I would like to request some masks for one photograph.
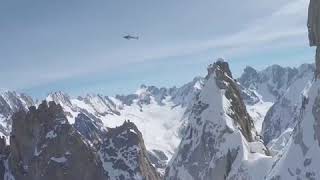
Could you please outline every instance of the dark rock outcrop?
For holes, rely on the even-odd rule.
[[[36,109],[35,107],[31,107],[28,113],[21,111],[14,115],[12,130],[10,141],[10,155],[8,160],[11,173],[12,173],[16,180],[68,180],[72,179],[83,180],[103,180],[107,179],[99,158],[92,148],[86,142],[72,125],[69,124],[65,116],[61,107],[53,102],[48,103],[44,102]]]
[[[308,26],[309,38],[310,46],[315,46],[317,47],[316,54],[316,71],[315,76],[316,78],[320,78],[319,76],[320,74],[320,1],[318,0],[310,0],[308,16]]]
[[[133,180],[137,179],[154,180],[159,180],[160,176],[159,175],[149,161],[147,151],[145,147],[141,132],[137,128],[132,122],[126,121],[122,126],[115,128],[109,129],[105,139],[100,150],[100,157],[104,164],[104,167],[107,172],[110,179],[121,180]]]
[[[0,140],[0,180],[4,180],[6,170],[5,163],[7,162],[5,162],[8,157],[9,153],[9,148],[6,144],[6,140],[5,137],[1,137]]]
[[[244,70],[244,71],[240,78],[239,79],[239,80],[242,84],[244,87],[249,88],[251,87],[249,86],[254,86],[255,84],[255,83],[259,82],[259,75],[257,71],[253,68],[249,66],[247,66]]]
[[[231,105],[230,108],[231,112],[227,114],[235,121],[240,125],[241,130],[243,134],[249,142],[253,141],[253,138],[251,130],[254,128],[253,121],[247,111],[241,95],[237,85],[234,81],[228,64],[227,62],[219,61],[218,61],[211,67],[209,67],[208,71],[209,75],[211,71],[216,73],[216,82],[219,88],[225,90],[225,94],[226,98],[230,101]]]

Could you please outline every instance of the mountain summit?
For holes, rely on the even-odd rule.
[[[204,82],[204,86],[194,102],[189,118],[187,129],[179,146],[178,150],[170,163],[166,173],[166,179],[171,180],[202,180],[214,178],[218,180],[229,179],[253,178],[251,173],[243,169],[248,168],[253,164],[248,163],[253,156],[265,157],[268,152],[257,136],[252,120],[247,111],[239,92],[236,82],[233,78],[227,62],[220,60],[208,67],[208,73]]]

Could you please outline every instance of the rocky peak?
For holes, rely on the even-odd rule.
[[[207,78],[213,71],[215,74],[215,78],[217,86],[221,89],[225,90],[225,96],[230,103],[230,111],[226,113],[234,120],[234,121],[240,125],[243,134],[249,142],[253,140],[252,133],[253,128],[254,130],[253,121],[247,111],[241,95],[237,84],[233,78],[227,62],[221,61],[217,61],[217,62],[210,66],[209,66]]]
[[[0,113],[3,118],[6,118],[10,116],[10,114],[11,116],[13,112],[11,108],[10,107],[10,106],[6,100],[1,96],[0,97]]]
[[[81,99],[84,103],[92,107],[99,116],[104,116],[108,114],[111,114],[120,115],[120,113],[117,109],[116,104],[109,98],[100,94],[95,94],[89,95],[89,94],[85,96],[87,97],[81,98]]]
[[[245,68],[243,73],[239,79],[239,81],[244,87],[249,88],[250,88],[250,84],[251,85],[255,86],[255,82],[256,84],[258,81],[258,72],[253,68],[249,66],[248,66]]]
[[[254,90],[257,94],[257,95],[262,97],[263,102],[270,102],[274,103],[277,99],[283,95],[294,81],[301,76],[302,73],[300,69],[301,68],[282,67],[278,65],[272,65],[260,71],[257,71],[250,67],[247,67],[244,72],[238,80],[243,87],[250,90]],[[310,71],[310,69],[306,69],[304,70]]]
[[[244,70],[243,76],[244,75],[252,76],[257,75],[258,71],[257,73],[257,70],[250,66],[246,66]]]
[[[1,94],[0,95],[2,98],[2,99],[6,101],[6,102],[9,106],[12,112],[14,112],[24,109],[22,110],[27,110],[30,106],[34,105],[34,103],[31,97],[29,97],[24,94],[20,94],[14,91],[8,91]]]
[[[63,105],[67,105],[68,107],[72,107],[72,104],[70,100],[71,99],[69,95],[60,91],[56,92],[55,92],[48,95],[47,100],[48,102],[53,101],[58,104]]]
[[[48,103],[44,101],[37,108],[32,106],[28,112],[20,111],[14,114],[13,119],[12,132],[10,140],[10,150],[11,152],[8,160],[11,173],[12,173],[16,180],[39,180],[44,179],[51,180],[65,180],[70,179],[89,180],[93,179],[102,180],[107,179],[104,173],[101,162],[89,145],[82,139],[80,134],[68,123],[61,106],[53,102]]]
[[[154,86],[141,85],[139,89],[137,90],[135,94],[123,95],[116,95],[116,99],[120,100],[124,105],[130,106],[134,103],[135,103],[142,108],[143,105],[148,105],[153,102],[151,101],[154,100],[159,106],[164,105],[165,101],[164,101],[168,96],[172,102],[177,106],[181,105],[183,107],[189,106],[191,101],[192,102],[193,97],[197,94],[202,87],[203,85],[203,78],[201,77],[196,77],[190,82],[182,86],[177,88],[177,87],[168,88],[162,87],[161,88]]]
[[[232,76],[228,63],[220,60],[208,67],[208,74],[205,80],[204,85],[199,94],[195,98],[188,120],[188,124],[178,149],[169,166],[166,170],[165,178],[168,180],[199,179],[204,180],[213,178],[218,180],[231,179],[250,179],[241,166],[247,166],[239,160],[247,153],[256,152],[258,151],[251,149],[251,143],[256,144],[265,149],[261,142],[256,141],[254,132],[256,132],[251,118],[247,112],[236,83]],[[262,151],[263,156],[266,153]],[[245,150],[244,147],[250,148]]]
[[[207,69],[208,73],[207,78],[215,72],[217,73],[217,77],[221,77],[225,75],[226,75],[230,78],[232,78],[232,74],[229,67],[229,64],[222,59],[221,58],[219,59],[214,63],[209,65]]]
[[[2,135],[9,136],[9,134],[11,130],[11,116],[16,112],[22,110],[27,111],[30,106],[34,105],[32,98],[24,94],[22,94],[15,92],[13,92],[7,91],[0,94],[0,123],[1,121],[0,128],[0,134]]]
[[[108,176],[112,179],[135,179],[158,180],[161,178],[149,161],[148,154],[146,149],[144,143],[141,132],[137,128],[133,123],[129,121],[125,121],[123,125],[116,128],[110,128],[103,143],[100,151],[100,155],[101,159],[104,164],[104,169],[108,172]]]

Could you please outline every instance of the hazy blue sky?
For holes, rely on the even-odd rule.
[[[304,0],[203,0],[199,1],[191,0],[63,0],[0,0],[0,90],[16,90],[26,92],[37,97],[41,97],[52,91],[62,90],[75,95],[95,92],[112,95],[133,92],[142,84],[162,86],[178,86],[191,80],[196,76],[205,74],[207,65],[219,57],[225,57],[230,64],[235,76],[239,76],[246,64],[259,69],[275,63],[286,66],[296,66],[302,63],[313,61],[313,49],[308,47],[306,22],[308,1]],[[121,37],[127,33],[140,36],[140,40],[127,41]]]

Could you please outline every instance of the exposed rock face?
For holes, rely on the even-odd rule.
[[[253,140],[252,137],[252,129],[254,129],[253,122],[250,116],[246,111],[246,107],[243,101],[239,90],[237,85],[234,81],[232,77],[231,71],[230,71],[228,63],[219,61],[213,65],[217,67],[210,67],[208,71],[210,75],[210,71],[215,71],[216,75],[216,81],[217,85],[221,90],[225,90],[225,96],[229,101],[231,103],[230,110],[231,111],[227,112],[228,116],[234,120],[235,122],[239,124],[243,135],[246,137],[247,141],[251,142]]]
[[[91,143],[90,144],[96,148],[100,148],[99,147],[103,140],[103,138],[106,135],[107,131],[101,121],[98,119],[93,120],[84,114],[81,113],[76,117],[74,126],[77,131],[87,140]]]
[[[1,137],[0,140],[0,180],[7,180],[5,179],[6,171],[6,161],[8,157],[9,153],[9,148],[6,144],[6,140],[5,137]]]
[[[255,86],[258,81],[259,83],[259,75],[257,71],[253,68],[249,66],[247,66],[244,70],[244,71],[240,78],[239,79],[240,82],[243,86],[248,88],[253,87]]]
[[[315,46],[317,47],[316,54],[316,75],[315,73],[316,78],[319,78],[320,72],[320,1],[318,0],[310,0],[308,18],[308,26],[309,38],[310,46]]]
[[[148,153],[145,147],[142,135],[135,125],[130,122],[125,122],[121,127],[106,129],[98,118],[81,113],[78,114],[73,125],[70,124],[61,106],[57,105],[53,102],[48,103],[44,101],[37,109],[33,105],[27,112],[22,110],[14,114],[10,142],[10,149],[5,142],[5,138],[0,138],[0,179],[9,180],[68,180],[72,179],[83,180],[105,180],[109,179],[116,180],[130,179],[159,180],[160,176],[150,162]],[[160,151],[156,151],[157,159],[165,159],[165,155]],[[67,102],[72,102],[66,99]]]
[[[113,129],[109,129],[104,141],[100,150],[100,156],[103,163],[104,168],[108,173],[109,179],[118,180],[133,180],[137,179],[154,180],[160,180],[160,177],[156,170],[149,161],[147,151],[145,147],[142,135],[135,125],[131,122],[126,121],[122,126]]]
[[[53,102],[48,103],[44,102],[38,106],[38,109],[32,106],[28,112],[20,111],[14,115],[13,119],[12,134],[10,140],[10,149],[11,153],[8,160],[11,173],[12,173],[16,180],[68,180],[72,179],[85,180],[90,180],[94,179],[99,180],[103,180],[107,179],[100,160],[94,151],[74,128],[68,122],[61,107]]]
[[[227,63],[220,60],[208,67],[208,74],[203,88],[193,105],[191,113],[189,117],[189,124],[182,140],[179,146],[178,150],[167,169],[165,177],[168,180],[206,180],[213,179],[217,180],[232,179],[249,179],[253,178],[246,169],[248,168],[243,162],[246,156],[252,152],[257,152],[256,149],[251,148],[251,144],[255,143],[259,144],[262,149],[266,150],[260,142],[256,142],[255,135],[256,135],[251,118],[248,114],[237,87],[236,83],[233,79]]]

